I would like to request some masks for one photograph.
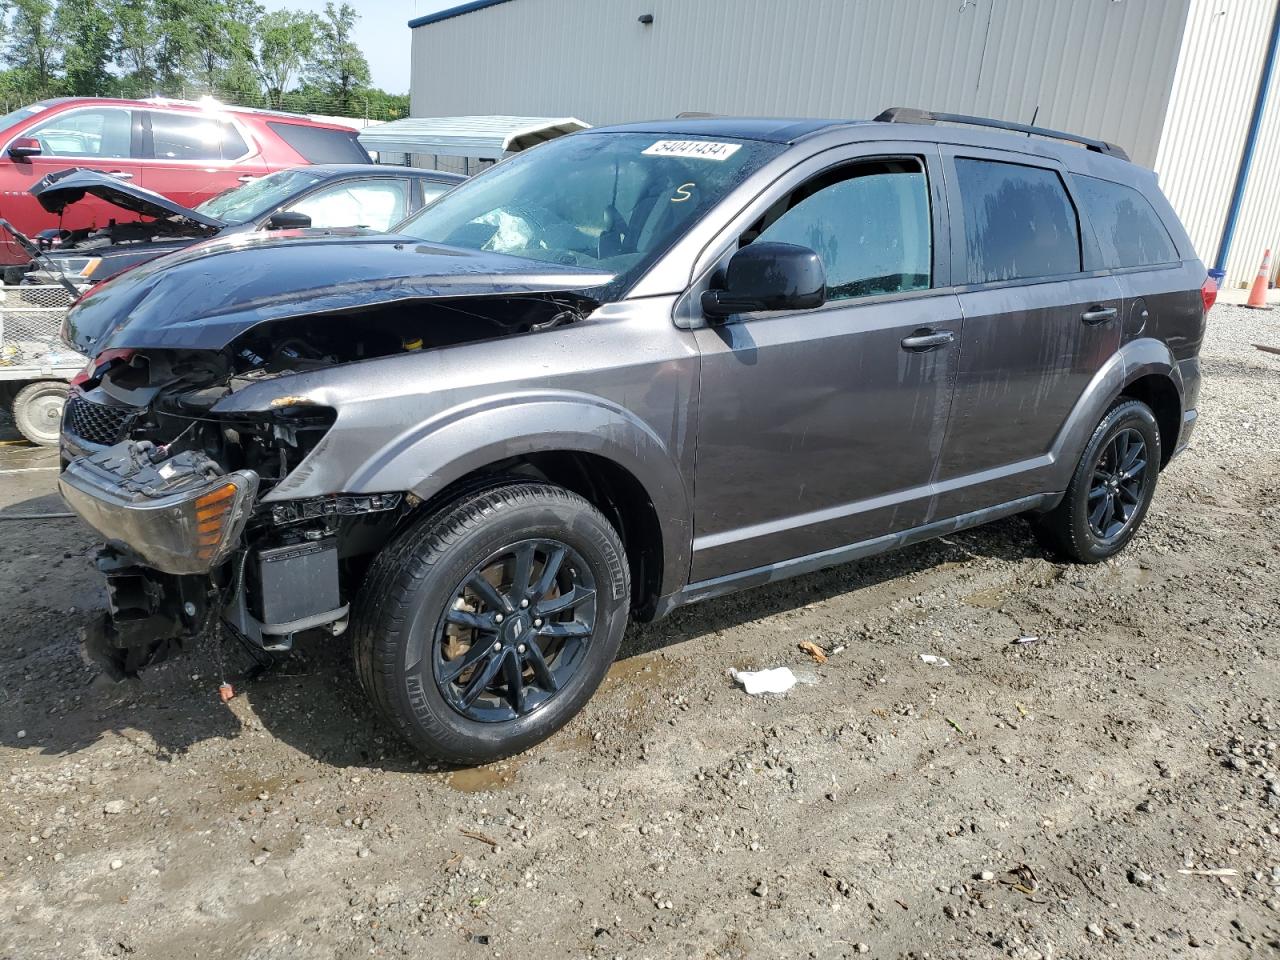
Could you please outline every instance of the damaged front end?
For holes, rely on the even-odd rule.
[[[207,630],[222,626],[255,651],[288,651],[297,635],[311,630],[336,635],[346,629],[350,605],[368,564],[419,501],[406,490],[352,493],[342,490],[298,500],[270,496],[284,479],[315,466],[308,457],[336,455],[322,444],[339,412],[309,398],[302,375],[355,363],[366,364],[369,378],[379,377],[378,361],[467,342],[530,333],[581,320],[594,304],[586,297],[569,291],[374,303],[318,315],[294,316],[247,326],[220,349],[179,349],[167,345],[107,348],[74,380],[63,417],[61,490],[69,505],[106,540],[97,562],[107,581],[110,617],[90,639],[92,658],[120,677],[188,647]],[[249,388],[270,398],[247,413],[236,397]]]

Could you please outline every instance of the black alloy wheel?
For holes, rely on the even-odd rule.
[[[1144,402],[1124,396],[1116,401],[1102,418],[1082,452],[1063,497],[1054,508],[1034,519],[1035,532],[1046,547],[1067,559],[1083,563],[1097,563],[1119,553],[1137,533],[1152,501],[1162,461],[1160,428],[1152,411]]]
[[[1117,433],[1102,448],[1093,468],[1091,487],[1088,494],[1090,530],[1100,542],[1109,543],[1120,537],[1137,516],[1150,471],[1150,463],[1146,443],[1139,430],[1128,428]]]
[[[380,715],[425,756],[458,764],[487,763],[519,752],[549,737],[577,713],[601,683],[616,654],[627,623],[631,599],[628,561],[619,533],[596,507],[575,493],[548,483],[509,477],[489,481],[426,514],[383,548],[368,570],[356,602],[353,618],[354,658],[360,682]]]
[[[529,539],[502,548],[476,566],[453,592],[453,600],[437,625],[432,647],[434,680],[445,701],[463,716],[481,722],[504,722],[539,710],[564,687],[583,661],[596,625],[596,584],[584,559],[567,544],[551,539]]]

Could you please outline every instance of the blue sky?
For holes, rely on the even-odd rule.
[[[356,29],[355,40],[361,47],[370,65],[373,84],[392,93],[407,93],[409,89],[411,32],[406,23],[414,17],[456,5],[464,0],[347,0],[361,15]],[[283,8],[311,10],[318,13],[323,11],[326,0],[260,0],[269,11]]]

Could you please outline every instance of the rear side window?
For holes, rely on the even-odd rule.
[[[928,187],[921,163],[913,160],[888,160],[859,163],[812,179],[768,210],[749,239],[761,242],[784,242],[812,248],[821,256],[826,271],[828,301],[897,293],[930,287],[932,244]]]
[[[956,167],[963,212],[969,283],[979,283],[1051,277],[1077,273],[1082,269],[1078,217],[1058,173],[1050,170],[1013,163],[957,158]]]
[[[150,115],[152,147],[151,156],[156,159],[200,161],[231,160],[241,157],[248,151],[248,147],[232,123],[194,114],[183,114],[152,111]]]
[[[1076,175],[1074,179],[1085,212],[1095,231],[1105,268],[1120,268],[1161,264],[1177,261],[1179,257],[1167,230],[1146,197],[1133,188],[1096,178]]]
[[[287,144],[309,163],[371,163],[371,158],[357,140],[357,132],[310,126],[280,121],[268,121],[267,126]]]

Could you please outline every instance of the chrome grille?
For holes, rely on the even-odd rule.
[[[88,442],[103,445],[112,445],[126,439],[140,413],[136,408],[121,406],[109,406],[97,404],[80,397],[73,397],[67,403],[64,421],[64,430]]]

